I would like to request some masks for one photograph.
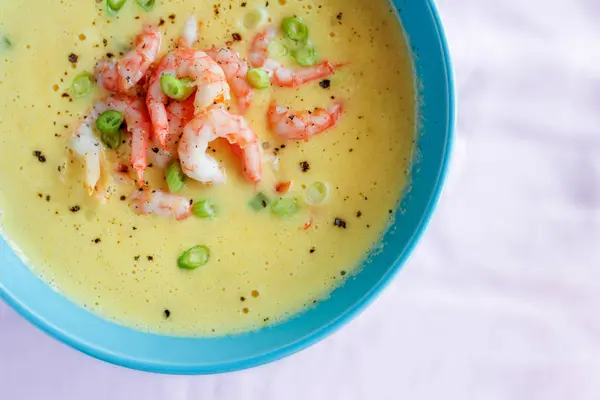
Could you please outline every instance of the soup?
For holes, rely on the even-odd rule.
[[[58,2],[51,0],[12,2],[0,0],[3,17],[0,21],[0,211],[2,231],[36,274],[76,303],[108,319],[133,328],[171,335],[201,336],[222,335],[257,329],[283,320],[322,300],[356,271],[380,241],[392,218],[406,183],[414,140],[415,110],[411,63],[401,28],[387,2],[354,0],[316,2],[304,0],[199,2],[195,1],[111,1],[109,13],[105,1]],[[182,67],[165,59],[204,54],[199,49],[207,50],[219,66],[213,81],[204,82],[208,68],[194,75],[199,58]],[[178,126],[161,130],[158,113],[166,104],[172,124],[176,107],[186,104],[192,115]],[[100,150],[81,150],[85,125],[92,136],[88,137]],[[100,157],[99,179],[94,180],[94,153]],[[227,129],[206,122],[226,118]],[[119,69],[131,55],[132,70]],[[114,98],[124,102],[124,112],[104,113],[120,109]],[[146,31],[148,43],[135,42]],[[147,116],[151,90],[156,96]],[[212,104],[197,104],[206,95]],[[272,41],[259,41],[268,31]],[[250,69],[228,71],[231,66]],[[158,45],[151,35],[163,38]]]

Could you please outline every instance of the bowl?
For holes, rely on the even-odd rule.
[[[34,325],[63,342],[98,359],[130,368],[155,372],[178,374],[198,374],[217,373],[248,368],[279,359],[298,351],[326,337],[364,309],[389,282],[405,262],[424,230],[435,206],[442,187],[448,162],[453,133],[454,111],[453,83],[449,55],[442,28],[435,6],[430,0],[396,0],[392,2],[402,21],[412,52],[418,97],[417,140],[410,184],[404,196],[394,224],[384,237],[382,250],[370,258],[368,265],[332,293],[330,297],[309,310],[283,323],[246,334],[216,338],[189,338],[164,336],[137,331],[107,321],[72,303],[53,290],[31,272],[19,259],[4,240],[0,240],[0,297]]]

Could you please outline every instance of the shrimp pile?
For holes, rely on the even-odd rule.
[[[72,154],[80,159],[84,167],[84,186],[89,194],[107,198],[105,187],[111,177],[105,155],[108,150],[94,129],[100,116],[107,111],[119,112],[123,119],[125,138],[121,143],[130,145],[128,164],[120,159],[112,170],[112,178],[123,184],[136,183],[138,187],[131,196],[131,208],[140,215],[151,214],[183,220],[191,215],[192,199],[148,186],[143,176],[149,162],[155,167],[163,168],[173,162],[179,162],[182,172],[188,177],[203,184],[221,184],[226,182],[226,174],[222,165],[207,153],[210,142],[219,139],[225,139],[241,163],[245,177],[254,184],[262,180],[262,149],[260,139],[242,115],[251,107],[255,92],[247,78],[249,68],[262,68],[275,86],[293,88],[329,76],[343,65],[325,61],[313,66],[294,69],[284,67],[277,61],[268,57],[268,44],[277,34],[276,28],[270,27],[256,35],[251,44],[247,60],[230,47],[213,46],[204,51],[194,48],[198,41],[197,20],[192,16],[186,23],[177,48],[158,58],[161,47],[162,35],[155,26],[146,26],[138,37],[134,48],[119,59],[111,58],[98,61],[95,70],[95,79],[99,87],[107,92],[105,97],[93,105],[92,109],[75,130],[69,146]],[[336,125],[343,111],[343,103],[337,103],[325,108],[317,108],[312,111],[293,111],[272,101],[266,115],[269,129],[283,140],[306,140]],[[178,80],[187,79],[195,89],[189,98],[177,101],[167,95],[160,80],[166,74]],[[239,115],[228,111],[233,93]],[[128,171],[135,171],[135,177],[128,177]]]

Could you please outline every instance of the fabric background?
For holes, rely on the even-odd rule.
[[[455,153],[446,190],[428,231],[408,264],[377,302],[358,318],[330,338],[285,360],[248,371],[208,377],[171,377],[135,372],[103,363],[72,350],[35,329],[5,305],[0,304],[0,400],[42,399],[181,400],[305,400],[336,399],[583,400],[600,398],[600,16],[600,0],[438,0],[450,43],[456,71],[459,107]]]

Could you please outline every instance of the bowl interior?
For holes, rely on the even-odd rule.
[[[419,115],[418,140],[410,187],[405,195],[394,225],[385,236],[383,250],[371,258],[367,266],[332,293],[331,297],[314,308],[282,324],[244,335],[210,339],[169,337],[140,332],[108,322],[73,304],[54,291],[34,275],[16,256],[5,241],[0,238],[0,297],[38,327],[64,342],[88,354],[110,362],[133,368],[158,372],[191,374],[224,372],[253,366],[277,359],[306,347],[330,333],[366,306],[398,270],[410,253],[428,220],[440,191],[448,158],[453,122],[453,97],[450,65],[442,29],[435,9],[430,0],[396,0],[392,2],[398,11],[410,43],[417,81]]]

